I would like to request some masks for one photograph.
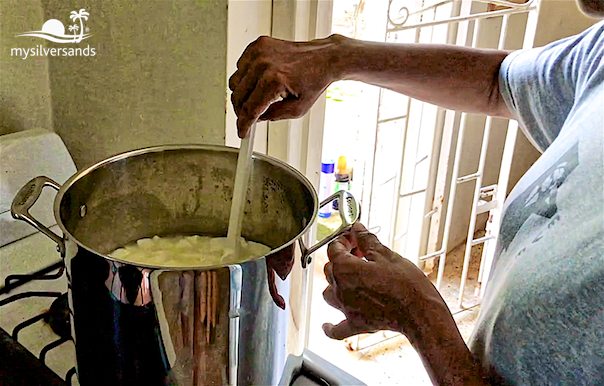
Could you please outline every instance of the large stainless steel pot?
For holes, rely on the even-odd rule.
[[[142,238],[158,235],[194,234],[226,236],[238,149],[212,146],[184,145],[155,147],[120,154],[78,172],[62,186],[45,177],[37,177],[24,186],[13,200],[12,216],[28,222],[55,241],[67,267],[72,327],[76,348],[78,377],[82,385],[269,385],[278,383],[287,354],[300,351],[300,336],[305,325],[306,267],[312,252],[348,228],[358,218],[359,208],[350,193],[339,192],[342,227],[310,249],[302,242],[315,219],[318,209],[317,195],[309,181],[298,171],[274,158],[255,153],[242,233],[246,239],[262,243],[273,249],[267,256],[223,266],[171,268],[133,264],[107,256],[114,250]],[[38,198],[45,185],[58,189],[53,211],[63,236],[58,236],[32,217],[28,211]],[[298,239],[302,253],[294,249]],[[284,280],[275,280],[275,273]]]

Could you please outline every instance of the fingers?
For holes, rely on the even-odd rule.
[[[375,234],[369,232],[361,223],[355,223],[350,232],[351,244],[356,245],[356,255],[361,255],[372,261],[386,260],[391,261],[394,255],[392,251],[381,243]]]
[[[249,44],[244,51],[241,56],[236,63],[237,71],[233,74],[229,80],[229,89],[234,91],[241,82],[244,77],[248,72],[248,69],[253,60],[258,56],[258,52],[257,48],[258,42],[262,37],[259,37],[256,41]]]
[[[344,311],[344,307],[343,306],[337,298],[334,287],[330,286],[328,286],[323,293],[323,297],[327,304],[339,310]]]
[[[236,114],[238,114],[241,110],[243,102],[247,100],[254,89],[258,81],[258,77],[250,71],[248,71],[236,81],[233,78],[236,76],[234,74],[229,83],[230,89],[233,91],[231,95],[231,100]]]
[[[294,262],[294,252],[295,244],[291,244],[290,246],[283,249],[266,257],[266,264],[272,268],[275,272],[281,279],[281,280],[285,280],[293,268]]]
[[[344,236],[340,236],[335,240],[331,242],[328,246],[328,257],[331,262],[344,257],[350,256],[350,252],[354,247],[348,238]]]
[[[331,338],[341,340],[354,335],[358,333],[350,323],[347,319],[334,326],[332,323],[325,323],[322,327],[326,335]]]
[[[328,262],[324,267],[324,273],[328,282],[328,284],[332,286],[335,285],[335,280],[333,272],[333,264]]]
[[[276,283],[275,271],[267,265],[267,277],[269,288],[269,292],[273,300],[278,307],[284,310],[286,306],[284,298],[278,294]]]
[[[377,236],[368,231],[361,223],[355,223],[350,231],[334,240],[328,247],[328,257],[332,262],[338,259],[353,255],[360,257],[366,257],[369,261],[387,260],[391,260],[392,252],[380,242]]]
[[[288,95],[285,84],[276,77],[271,78],[260,78],[247,99],[243,101],[239,110],[237,123],[239,135],[241,137],[246,135],[250,127],[268,108],[272,103],[277,101],[282,98],[286,98]]]

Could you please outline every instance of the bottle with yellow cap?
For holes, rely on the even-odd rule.
[[[345,156],[340,156],[338,160],[337,167],[337,171],[335,175],[335,179],[334,192],[342,190],[351,190],[351,170],[347,164],[347,160]],[[332,205],[334,210],[338,210],[338,199],[334,200]]]

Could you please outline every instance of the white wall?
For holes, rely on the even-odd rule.
[[[542,0],[536,27],[534,46],[542,46],[554,41],[580,32],[598,21],[588,18],[580,12],[574,0]],[[458,186],[456,202],[454,207],[449,249],[465,241],[469,219],[469,208],[472,200],[473,182]],[[481,132],[485,117],[469,116],[463,148],[464,157],[460,169],[460,176],[475,172],[478,161],[478,152],[482,138]],[[505,120],[497,119],[494,121],[483,183],[484,186],[497,183],[498,167],[501,158],[507,125]],[[536,160],[540,154],[529,142],[521,131],[516,138],[515,154],[512,164],[508,188],[508,193]],[[523,31],[527,15],[512,15],[510,19],[510,25],[505,48],[510,50],[522,48],[524,37]],[[501,18],[484,21],[478,46],[495,48],[497,43],[488,37],[501,27]],[[444,226],[444,216],[434,216],[431,225],[429,251],[439,250]],[[449,182],[445,185],[441,183],[435,196],[435,205],[447,207],[448,201]],[[449,149],[454,152],[458,130],[454,129],[449,135]],[[478,217],[476,230],[485,229],[486,214]],[[451,173],[453,161],[447,162],[443,159],[442,163],[449,177]],[[442,180],[445,170],[439,171]],[[457,127],[457,123],[451,127]]]
[[[227,55],[226,68],[227,82],[237,69],[237,61],[248,45],[262,35],[270,36],[272,28],[272,0],[237,0],[229,2],[228,10]],[[230,90],[227,95],[226,112],[226,130],[225,145],[239,148],[240,142],[236,128],[236,116],[230,98]],[[254,151],[266,153],[268,144],[267,122],[257,123]]]

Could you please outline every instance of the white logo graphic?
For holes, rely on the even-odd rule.
[[[17,36],[25,36],[38,37],[58,43],[78,43],[92,35],[88,33],[86,34],[83,32],[88,32],[89,28],[85,29],[82,20],[88,20],[89,13],[84,11],[86,9],[80,9],[79,12],[71,11],[70,18],[75,24],[78,19],[80,25],[74,24],[69,26],[69,31],[72,31],[72,34],[68,35],[65,34],[65,27],[61,21],[54,19],[50,19],[43,24],[41,31],[29,31]]]

